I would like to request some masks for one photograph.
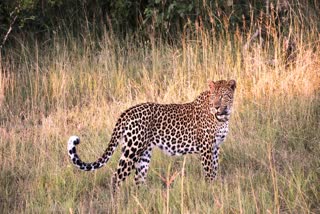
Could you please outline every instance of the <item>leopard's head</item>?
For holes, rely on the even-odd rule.
[[[236,81],[234,80],[230,80],[228,81],[224,80],[220,80],[215,82],[211,81],[209,84],[211,97],[210,95],[210,112],[215,115],[216,119],[221,122],[225,122],[229,120],[232,109],[234,97],[234,93],[236,86]]]

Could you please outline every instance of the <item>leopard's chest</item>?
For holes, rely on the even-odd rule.
[[[228,127],[228,123],[226,123],[217,130],[214,136],[215,141],[215,145],[218,146],[224,142],[228,133],[229,129]]]

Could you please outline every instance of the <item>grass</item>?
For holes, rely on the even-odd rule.
[[[319,167],[320,163],[320,81],[319,70],[320,64],[319,33],[316,29],[292,25],[289,30],[295,35],[296,49],[296,60],[288,67],[283,59],[283,35],[271,34],[272,38],[263,44],[254,43],[245,51],[243,46],[251,33],[228,33],[217,40],[215,34],[199,27],[193,35],[184,34],[176,46],[151,37],[146,42],[141,38],[128,38],[122,41],[110,33],[105,33],[104,38],[97,42],[97,48],[93,48],[85,42],[67,37],[53,38],[49,45],[30,40],[20,40],[20,45],[6,50],[6,55],[1,57],[0,88],[0,208],[5,213],[40,213],[44,212],[95,213],[295,213],[318,213],[320,209]],[[112,199],[110,184],[112,174],[116,167],[119,156],[119,150],[103,169],[88,173],[77,170],[70,162],[66,149],[66,143],[70,135],[80,135],[82,142],[78,149],[82,159],[88,161],[95,160],[106,147],[117,119],[121,112],[133,105],[148,101],[163,103],[180,103],[192,101],[201,92],[207,89],[207,80],[237,79],[234,111],[231,121],[231,129],[226,142],[222,145],[220,167],[217,181],[209,184],[204,181],[201,165],[197,156],[167,157],[159,151],[154,152],[146,186],[139,189],[135,188],[132,176],[123,184],[117,199]],[[178,174],[169,188],[162,179],[169,179]]]

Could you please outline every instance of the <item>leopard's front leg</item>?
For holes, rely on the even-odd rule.
[[[207,145],[202,149],[201,154],[201,161],[204,171],[205,176],[208,180],[212,181],[216,178],[217,174],[218,166],[219,148],[220,147],[211,144]]]
[[[216,177],[218,169],[219,155],[220,147],[216,145],[214,145],[213,152],[213,163],[212,161],[213,173],[215,177]]]

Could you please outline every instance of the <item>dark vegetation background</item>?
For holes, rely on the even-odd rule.
[[[294,16],[298,16],[298,20],[304,23],[311,17],[318,18],[320,10],[319,2],[316,0],[294,0],[290,1],[262,0],[228,0],[202,1],[198,0],[188,1],[144,0],[136,1],[120,0],[116,1],[104,0],[8,0],[4,0],[0,2],[0,39],[3,47],[5,43],[11,44],[17,42],[17,39],[32,37],[46,42],[56,34],[62,34],[68,31],[68,36],[81,37],[85,34],[90,34],[93,40],[100,37],[105,29],[114,31],[119,36],[123,37],[134,34],[147,35],[151,32],[168,40],[179,40],[179,34],[187,28],[195,28],[199,25],[217,31],[234,31],[237,27],[243,31],[247,31],[254,25],[262,25],[269,20],[268,16],[275,16],[275,22],[281,23],[282,31],[288,31],[290,17]],[[227,19],[228,27],[220,20]]]

